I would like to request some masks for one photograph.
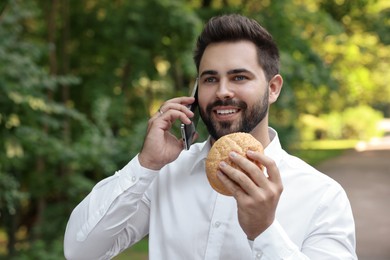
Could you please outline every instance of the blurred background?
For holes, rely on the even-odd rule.
[[[379,127],[390,115],[390,2],[386,0],[263,0],[150,0],[136,1],[114,0],[0,0],[0,259],[63,259],[62,242],[68,215],[98,181],[123,167],[140,149],[149,116],[155,113],[164,100],[180,95],[187,95],[197,73],[191,57],[196,38],[205,22],[213,15],[237,12],[256,19],[273,34],[281,52],[281,73],[284,78],[284,87],[278,102],[271,108],[271,125],[278,130],[283,143],[289,152],[296,154],[314,165],[354,147],[359,143],[382,137],[386,130]],[[147,243],[146,239],[125,254],[128,259],[147,259]],[[206,138],[205,130],[200,127],[201,137]]]

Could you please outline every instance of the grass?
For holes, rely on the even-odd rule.
[[[146,237],[130,248],[124,251],[113,259],[114,260],[129,260],[127,259],[136,260],[148,260],[148,237]]]
[[[318,149],[320,150],[314,149],[309,149],[307,150],[293,150],[292,149],[291,154],[300,158],[309,164],[313,166],[315,166],[322,162],[331,158],[336,157],[342,154],[345,150],[337,149],[328,149],[324,150]]]
[[[289,153],[298,157],[302,159],[312,166],[315,166],[322,162],[334,157],[341,155],[345,150],[352,149],[355,147],[358,141],[356,140],[323,140],[319,141],[302,142],[298,145],[294,145],[289,149]]]
[[[308,150],[342,150],[354,148],[356,144],[357,144],[359,140],[320,140],[318,141],[309,141],[301,142],[292,146],[293,149]]]

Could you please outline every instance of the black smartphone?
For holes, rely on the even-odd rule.
[[[197,99],[198,81],[198,79],[196,79],[194,86],[192,90],[191,95],[193,97],[195,97],[195,101],[189,106],[190,110],[194,113],[194,117],[191,120],[191,124],[186,124],[182,123],[181,126],[181,133],[184,144],[184,146],[185,150],[189,150],[190,147],[193,141],[193,138],[196,132],[196,126],[199,120],[198,97]]]

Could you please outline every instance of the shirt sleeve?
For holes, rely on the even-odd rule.
[[[261,260],[270,259],[285,259],[283,260],[292,259],[309,259],[308,257],[301,253],[299,249],[289,238],[276,219],[273,224],[269,227],[258,237],[253,241],[249,241],[253,254],[253,259],[263,259]]]
[[[292,242],[278,221],[276,219],[273,224],[253,241],[249,241],[253,254],[253,259],[262,259],[266,260],[279,259],[291,260],[310,259],[357,259],[355,248],[355,227],[351,207],[344,190],[336,185],[330,188],[324,195],[308,228],[306,238],[300,248]]]
[[[74,210],[71,215],[66,228],[64,242],[64,251],[66,259],[110,259],[117,254],[129,246],[135,243],[145,236],[148,232],[149,218],[149,203],[144,195],[145,192],[159,172],[143,168],[139,163],[137,155],[122,170],[118,171],[113,175],[103,180],[96,185],[91,192]]]

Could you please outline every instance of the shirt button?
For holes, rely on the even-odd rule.
[[[221,222],[217,221],[214,223],[214,227],[217,228],[221,225]]]
[[[263,254],[260,252],[259,251],[256,255],[256,259],[261,259],[261,258]]]
[[[134,175],[131,179],[132,182],[135,182],[137,179]]]

